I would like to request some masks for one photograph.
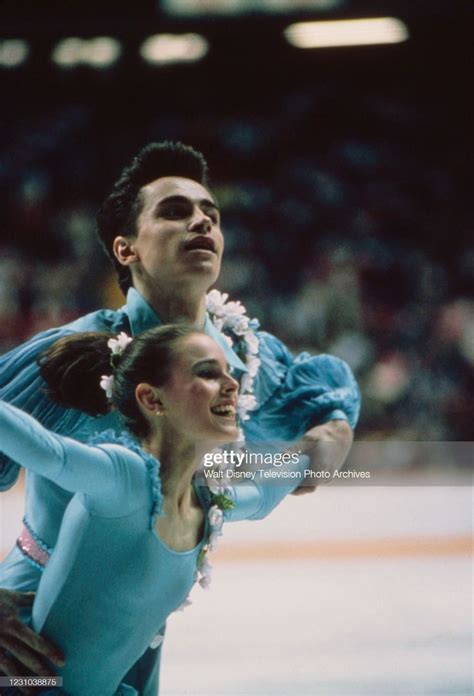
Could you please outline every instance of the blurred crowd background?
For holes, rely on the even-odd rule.
[[[122,3],[115,4],[114,20],[106,27],[120,35],[126,53],[151,22],[151,30],[207,31],[217,50],[198,63],[155,67],[124,59],[110,69],[60,68],[43,56],[59,37],[84,31],[104,34],[102,19],[56,15],[56,24],[45,32],[32,4],[22,8],[7,2],[2,5],[8,36],[20,35],[42,45],[38,57],[15,70],[5,67],[0,72],[5,107],[2,113],[0,183],[3,204],[0,213],[0,352],[4,352],[35,333],[101,307],[117,307],[123,303],[113,271],[95,237],[95,212],[121,169],[142,145],[151,140],[177,139],[201,149],[209,161],[213,188],[221,206],[226,244],[225,261],[217,287],[243,302],[265,329],[278,335],[293,351],[329,352],[348,360],[360,383],[364,398],[358,437],[412,440],[472,440],[472,396],[474,389],[474,259],[470,122],[464,79],[468,3],[412,3],[406,20],[412,36],[405,46],[323,50],[318,53],[286,49],[272,35],[281,35],[282,19],[266,16],[176,20],[152,6],[135,10],[128,29],[119,20]],[[347,9],[356,12],[358,2],[346,2]]]

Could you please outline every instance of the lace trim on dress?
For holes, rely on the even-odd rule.
[[[163,498],[161,489],[160,468],[160,462],[151,454],[145,451],[134,437],[125,433],[119,435],[113,430],[107,430],[102,433],[97,434],[90,438],[88,442],[92,445],[109,444],[119,444],[140,456],[144,460],[151,485],[153,502],[150,517],[150,529],[154,528],[156,518],[161,515],[162,510]]]

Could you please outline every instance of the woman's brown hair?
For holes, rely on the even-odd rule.
[[[164,325],[149,330],[134,338],[126,347],[121,356],[113,356],[107,344],[114,335],[102,332],[88,332],[65,336],[53,344],[39,359],[40,373],[45,382],[48,396],[62,407],[81,410],[91,416],[105,415],[113,408],[119,411],[127,428],[138,437],[147,437],[149,425],[139,409],[135,396],[135,388],[142,381],[161,387],[167,381],[174,352],[180,340],[197,332],[194,328],[183,325]],[[114,375],[111,400],[107,399],[105,391],[100,386],[102,375]]]

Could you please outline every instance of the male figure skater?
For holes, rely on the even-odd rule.
[[[115,415],[96,418],[76,410],[63,408],[49,400],[44,392],[37,361],[42,352],[60,337],[79,331],[100,330],[115,334],[124,331],[132,336],[160,323],[186,322],[204,331],[221,345],[234,375],[242,379],[250,370],[244,356],[239,357],[212,322],[206,311],[206,293],[218,278],[224,245],[218,205],[208,186],[206,162],[201,154],[182,144],[165,142],[146,146],[123,172],[99,211],[97,219],[99,236],[117,271],[120,286],[127,298],[124,306],[117,311],[101,310],[85,316],[67,325],[41,333],[0,359],[0,397],[30,413],[48,429],[85,441],[95,432],[120,425]],[[249,442],[282,441],[294,444],[317,461],[319,468],[339,467],[350,446],[359,408],[359,391],[349,368],[341,360],[325,355],[314,357],[304,354],[295,358],[277,338],[263,332],[253,332],[258,343],[259,368],[252,387],[257,406],[242,425]],[[51,673],[47,660],[60,661],[57,649],[20,622],[16,612],[29,599],[25,592],[34,592],[38,585],[42,570],[55,544],[64,511],[72,495],[40,476],[27,473],[25,526],[16,545],[0,568],[0,616],[3,620],[0,632],[0,673],[17,676],[26,670],[39,675]],[[145,696],[156,693],[156,673],[161,649],[150,648],[125,680]],[[19,467],[13,462],[0,459],[0,487],[6,489],[16,481]]]

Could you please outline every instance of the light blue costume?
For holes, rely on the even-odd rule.
[[[289,443],[298,439],[311,427],[335,419],[346,419],[353,428],[356,424],[360,403],[359,390],[350,369],[342,360],[326,355],[313,357],[306,353],[295,358],[277,338],[259,331],[261,365],[253,386],[258,406],[244,425],[247,442],[263,443],[279,441]],[[49,430],[85,442],[94,434],[112,428],[117,432],[123,431],[116,414],[93,419],[77,410],[65,409],[47,399],[36,361],[43,351],[62,336],[84,331],[104,331],[115,335],[122,331],[136,335],[161,323],[155,312],[134,288],[128,292],[126,305],[117,311],[103,310],[89,314],[65,326],[44,332],[0,358],[0,399],[11,403],[32,415]],[[73,494],[32,469],[27,471],[25,523],[37,543],[48,555],[55,546],[64,512]],[[21,591],[36,590],[43,569],[15,547],[0,567],[0,586]],[[129,680],[143,696],[152,696],[156,693],[157,659],[159,651],[147,651]],[[236,376],[242,375],[246,367],[207,317],[204,331],[218,342]],[[0,455],[0,490],[9,488],[18,477],[19,465],[7,457]]]
[[[89,446],[49,432],[30,416],[10,405],[0,402],[1,451],[75,495],[66,510],[55,550],[44,571],[33,608],[32,626],[65,647],[66,666],[59,671],[64,680],[63,689],[70,696],[112,696],[117,693],[132,694],[137,692],[121,682],[128,669],[139,659],[158,633],[163,633],[167,617],[183,603],[194,584],[199,553],[209,535],[208,513],[211,501],[209,488],[194,486],[206,519],[203,539],[194,549],[183,552],[172,551],[157,535],[154,523],[162,504],[158,461],[129,438],[118,443]],[[252,482],[231,488],[229,493],[236,507],[224,513],[227,520],[258,519],[267,515],[301,481],[292,478],[286,485],[266,486]],[[303,471],[304,462],[294,468]]]

